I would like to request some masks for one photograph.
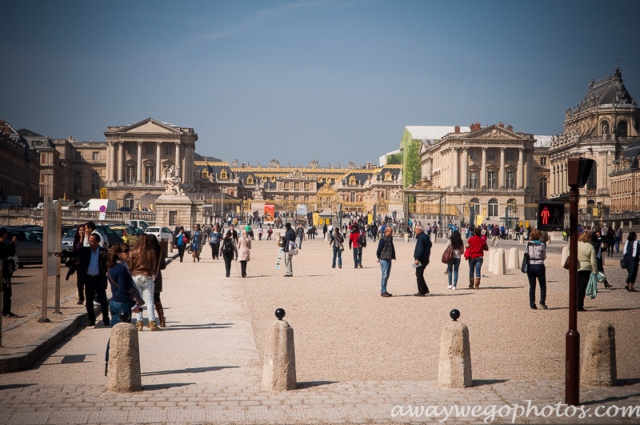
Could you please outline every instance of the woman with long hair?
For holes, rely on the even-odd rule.
[[[447,242],[445,250],[452,246],[453,256],[447,265],[448,283],[448,289],[456,290],[457,286],[459,265],[460,265],[460,260],[464,253],[464,243],[461,237],[460,232],[456,230],[451,235]]]
[[[591,273],[598,273],[598,269],[595,250],[591,243],[592,236],[590,231],[586,230],[580,234],[578,241],[578,253],[577,257],[578,265],[577,311],[585,311],[584,306],[584,300]]]
[[[180,225],[176,239],[176,247],[177,245],[180,261],[181,262],[183,262],[184,252],[188,242],[188,238],[186,236],[184,232],[184,227]]]
[[[336,256],[338,259],[338,267],[342,269],[342,260],[341,255],[344,248],[343,244],[345,239],[343,238],[339,228],[335,227],[332,235],[331,235],[329,244],[332,246],[333,254],[333,259],[332,268],[335,268],[336,264]]]
[[[474,230],[474,234],[467,242],[465,256],[469,261],[469,277],[470,281],[469,288],[478,290],[481,282],[481,270],[483,262],[484,251],[488,251],[488,247],[486,243],[486,235],[483,235],[483,229],[477,226]],[[475,272],[475,279],[474,276],[474,270]]]
[[[160,327],[164,328],[166,325],[163,307],[160,297],[162,290],[162,285],[163,281],[162,276],[162,272],[166,267],[165,253],[156,236],[150,233],[147,237],[151,239],[151,244],[156,255],[156,271],[154,279],[154,306],[160,322]]]
[[[199,224],[196,224],[191,236],[192,242],[191,240],[192,246],[192,252],[193,262],[200,261],[200,253],[202,245],[203,239],[203,233],[201,229]]]
[[[233,235],[231,231],[227,231],[220,248],[220,253],[225,263],[226,277],[230,277],[231,263],[235,255],[237,261],[238,253],[237,248],[233,238]]]
[[[84,245],[85,229],[85,225],[81,224],[76,230],[74,237],[72,248],[73,252],[77,253],[81,250]],[[79,273],[76,273],[77,281],[78,298],[77,305],[83,305],[85,300],[84,293],[84,286],[83,282],[80,278]],[[75,264],[71,261],[69,273],[73,273],[71,269],[76,270]]]
[[[239,238],[237,247],[238,253],[238,260],[241,265],[241,277],[246,279],[247,275],[247,263],[250,259],[251,239],[247,231],[243,230],[241,233],[241,237]]]
[[[623,255],[627,265],[627,271],[628,275],[626,281],[625,289],[631,292],[639,292],[633,288],[637,277],[640,254],[639,243],[637,240],[637,235],[635,231],[629,232],[628,239],[624,246]]]
[[[135,248],[130,254],[130,261],[129,265],[132,277],[146,304],[149,317],[149,326],[151,331],[158,331],[162,329],[157,326],[154,304],[154,284],[153,277],[156,272],[156,253],[153,248],[149,235],[143,233],[138,238]],[[143,314],[141,310],[137,315],[137,320],[136,325],[139,331],[143,331]]]

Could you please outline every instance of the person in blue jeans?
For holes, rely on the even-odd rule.
[[[448,281],[448,289],[457,290],[458,272],[460,260],[464,253],[464,242],[463,242],[459,231],[455,230],[452,234],[448,241],[445,250],[452,246],[453,252],[453,257],[447,265]]]
[[[530,236],[530,242],[527,243],[525,249],[529,256],[529,267],[527,272],[530,288],[529,293],[530,309],[537,309],[535,299],[536,283],[537,278],[540,288],[540,307],[544,309],[548,308],[546,304],[546,270],[544,262],[546,258],[546,247],[545,243],[540,242],[541,233],[538,229],[533,229]]]
[[[342,252],[344,239],[341,234],[339,228],[336,227],[330,239],[330,245],[332,246],[333,254],[333,259],[332,268],[335,268],[336,264],[336,256],[338,259],[338,267],[342,269],[342,260],[341,256]]]
[[[393,231],[391,227],[386,227],[385,230],[384,235],[379,242],[376,254],[381,267],[381,297],[392,297],[392,294],[387,291],[387,284],[391,269],[392,261],[396,259],[395,254],[395,249],[392,236]]]
[[[180,226],[179,229],[178,235],[176,237],[176,245],[178,249],[179,254],[180,262],[183,262],[184,252],[187,245],[188,240],[185,234],[184,233],[184,227]]]

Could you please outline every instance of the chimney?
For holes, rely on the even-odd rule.
[[[508,125],[507,128],[507,130],[513,132],[513,127],[512,125]]]
[[[455,133],[460,133],[460,127],[461,126],[457,125],[455,127]]]
[[[498,122],[498,127],[503,128],[504,128],[504,124],[505,123],[501,122],[499,124]]]
[[[480,130],[481,129],[481,125],[480,122],[476,121],[475,125],[476,129],[476,131]]]

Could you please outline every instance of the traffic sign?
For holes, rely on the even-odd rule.
[[[104,205],[100,206],[99,210],[101,213],[105,213],[106,211],[106,207],[107,206]]]
[[[560,231],[564,230],[564,203],[560,202],[538,202],[537,226],[538,230],[545,231]]]

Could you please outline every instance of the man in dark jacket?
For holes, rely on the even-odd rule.
[[[15,250],[16,236],[10,237],[10,236],[6,228],[2,227],[0,230],[0,260],[2,264],[2,276],[0,276],[3,294],[3,308],[2,313],[3,317],[19,317],[11,311],[11,298],[12,294],[11,283],[11,273],[9,269],[9,263],[8,258],[15,255]]]
[[[293,277],[292,260],[293,255],[289,253],[289,245],[291,241],[295,243],[296,235],[295,231],[291,228],[291,224],[287,222],[285,225],[286,231],[284,238],[284,245],[283,249],[285,257],[286,273],[283,277]]]
[[[376,254],[381,267],[381,297],[391,297],[393,294],[388,293],[386,288],[391,268],[392,260],[396,260],[392,235],[393,231],[391,227],[386,227],[384,236],[380,238],[378,248]]]
[[[78,277],[84,282],[85,290],[86,306],[88,317],[87,326],[94,326],[96,318],[93,303],[89,301],[94,299],[96,293],[101,307],[104,326],[110,326],[108,305],[106,293],[107,283],[107,268],[106,264],[107,250],[100,246],[100,237],[94,233],[89,236],[89,247],[84,247],[69,256],[77,259],[78,269]]]
[[[425,233],[422,225],[417,225],[415,229],[416,235],[416,243],[414,253],[414,258],[416,269],[416,273],[418,289],[418,293],[413,295],[423,297],[430,292],[423,275],[426,267],[429,263],[431,245],[430,237]]]

